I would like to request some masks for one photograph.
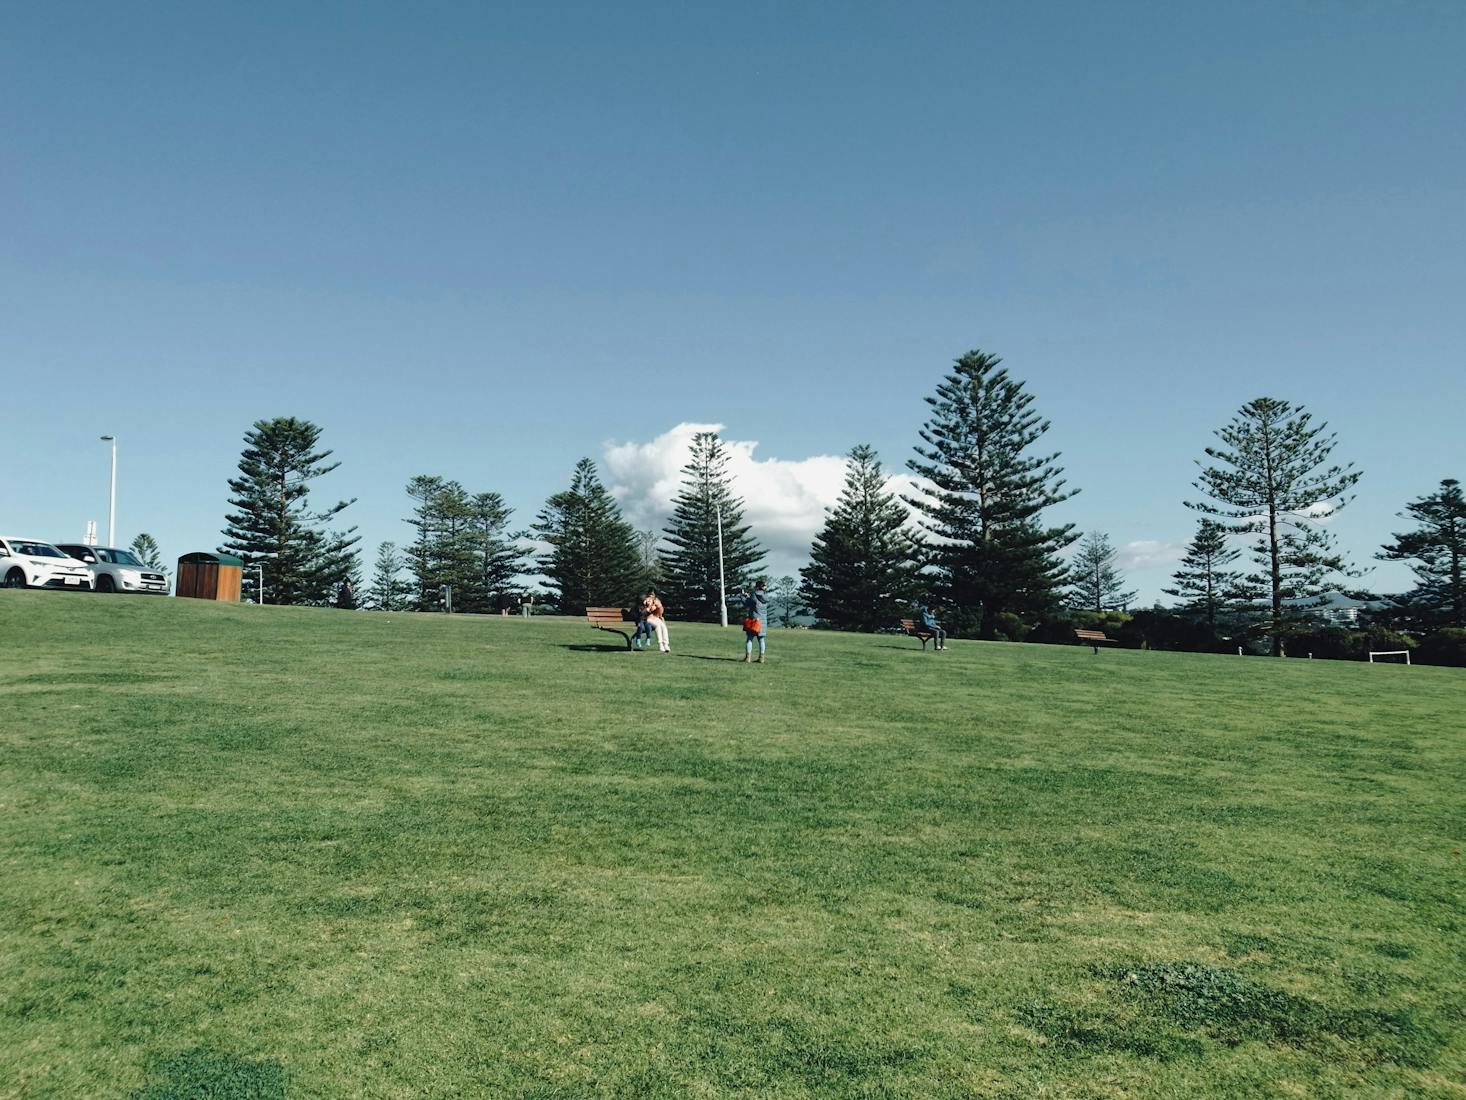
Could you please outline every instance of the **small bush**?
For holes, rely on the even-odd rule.
[[[1421,641],[1412,659],[1424,664],[1454,667],[1466,667],[1466,629],[1458,628],[1445,628],[1428,636]]]

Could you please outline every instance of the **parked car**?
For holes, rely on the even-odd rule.
[[[57,544],[61,550],[88,567],[92,581],[92,587],[99,592],[136,592],[168,595],[168,583],[166,575],[149,567],[128,550],[116,548],[93,547],[82,544]]]
[[[56,546],[41,540],[15,536],[0,536],[0,585],[12,588],[32,587],[91,590],[91,574],[86,565],[68,556]]]

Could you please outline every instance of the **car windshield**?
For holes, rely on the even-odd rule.
[[[18,541],[11,544],[15,554],[33,557],[58,558],[64,558],[68,556],[49,544],[37,542],[28,542]]]
[[[106,560],[118,565],[141,567],[145,564],[127,550],[114,549],[98,551]]]

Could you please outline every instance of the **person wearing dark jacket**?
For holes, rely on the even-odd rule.
[[[766,582],[760,578],[744,600],[745,663],[755,661],[751,653],[756,639],[758,647],[758,656],[755,663],[765,663],[766,635],[768,616],[768,600]]]

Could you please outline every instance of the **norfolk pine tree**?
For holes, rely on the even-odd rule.
[[[871,631],[896,622],[916,591],[916,548],[906,527],[910,515],[894,494],[886,491],[886,475],[875,449],[862,443],[851,450],[847,459],[844,489],[835,507],[827,510],[825,524],[811,546],[810,563],[801,570],[803,585],[799,595],[820,621],[840,629]]]
[[[1067,572],[1058,554],[1075,540],[1074,525],[1044,526],[1042,510],[1072,497],[1078,490],[1066,490],[1057,454],[1039,455],[1027,453],[1051,425],[1032,409],[1033,397],[1000,366],[999,358],[974,350],[960,357],[927,402],[932,411],[908,468],[929,484],[907,501],[919,514],[920,527],[930,534],[925,559],[933,591],[956,630],[976,626],[980,638],[995,638],[998,615],[1008,612],[1033,620],[1053,610]]]
[[[790,627],[792,618],[801,608],[800,590],[799,581],[791,575],[786,575],[779,578],[774,584],[771,591],[773,605],[778,608],[780,622],[786,628]]]
[[[379,545],[374,567],[372,583],[367,595],[367,603],[373,610],[386,611],[406,610],[412,586],[402,575],[406,561],[394,542],[384,541]]]
[[[1408,504],[1402,516],[1418,524],[1415,530],[1393,534],[1394,542],[1384,546],[1376,556],[1382,560],[1408,560],[1416,576],[1417,586],[1403,601],[1410,616],[1426,628],[1451,627],[1466,628],[1466,498],[1457,479],[1443,479],[1436,491]]]
[[[1220,623],[1234,607],[1241,591],[1241,575],[1228,567],[1242,554],[1239,549],[1227,546],[1227,528],[1207,517],[1199,521],[1197,531],[1173,577],[1175,587],[1163,589],[1166,594],[1182,599],[1181,610],[1204,622],[1211,633],[1216,634]]]
[[[1333,578],[1353,572],[1335,548],[1332,535],[1321,525],[1348,503],[1361,471],[1329,462],[1337,440],[1302,407],[1278,399],[1259,397],[1245,404],[1227,425],[1216,432],[1224,447],[1207,447],[1205,453],[1215,464],[1205,468],[1193,485],[1212,500],[1186,503],[1190,508],[1220,519],[1227,530],[1252,536],[1254,571],[1245,576],[1246,596],[1254,602],[1256,626],[1269,639],[1273,656],[1284,656],[1287,637],[1311,629],[1310,617]]]
[[[465,598],[461,605],[455,588],[454,607],[468,612],[487,613],[494,611],[508,600],[513,580],[530,567],[529,556],[519,543],[528,533],[508,530],[513,511],[497,492],[479,492],[468,497],[465,537],[472,566],[464,587]]]
[[[147,533],[141,533],[136,536],[128,549],[148,568],[160,572],[168,572],[162,560],[161,551],[154,537]]]
[[[575,467],[569,489],[549,497],[532,530],[550,549],[539,558],[539,568],[546,579],[545,586],[562,614],[583,614],[588,606],[635,606],[633,601],[648,578],[642,555],[642,539],[622,517],[618,505],[599,479],[594,461],[584,457]]]
[[[1136,592],[1124,590],[1124,582],[1115,564],[1117,555],[1106,534],[1096,531],[1084,536],[1070,565],[1070,601],[1072,606],[1098,613],[1115,610],[1125,610],[1135,597]]]
[[[726,454],[716,433],[704,432],[694,436],[689,462],[684,466],[682,487],[674,500],[674,509],[665,531],[665,546],[662,551],[662,599],[670,614],[694,621],[719,621],[720,615],[717,511],[721,507],[726,586],[730,590],[748,583],[765,554],[742,521],[744,503],[732,494]]]
[[[325,605],[333,602],[337,586],[351,575],[357,559],[355,528],[333,533],[325,526],[354,501],[341,501],[319,512],[312,510],[309,497],[311,482],[337,469],[339,462],[325,464],[333,451],[318,449],[322,429],[310,422],[289,416],[257,421],[246,434],[237,477],[228,480],[232,512],[227,515],[221,551],[236,554],[246,561],[245,576],[256,563],[263,564],[269,603]]]

